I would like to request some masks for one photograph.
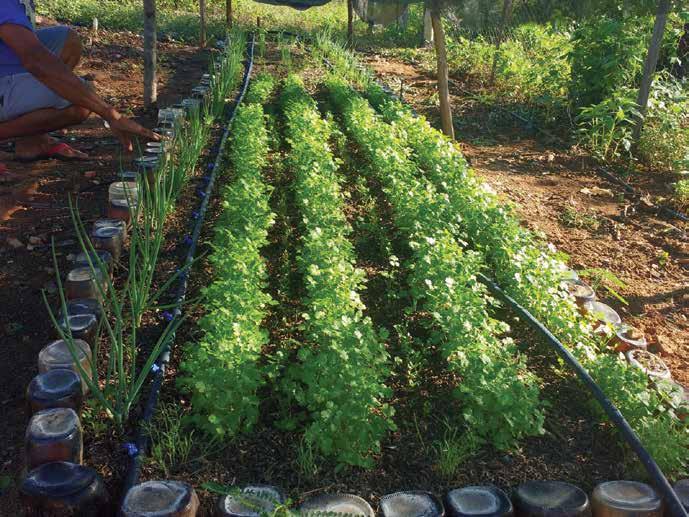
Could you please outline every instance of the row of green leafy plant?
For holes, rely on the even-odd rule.
[[[166,143],[170,153],[159,166],[152,180],[140,174],[137,182],[138,202],[132,210],[129,243],[129,253],[124,255],[126,276],[116,283],[108,274],[105,264],[95,255],[88,259],[91,271],[102,273],[105,283],[97,283],[98,295],[102,302],[104,316],[101,326],[104,334],[102,347],[100,335],[96,340],[92,353],[91,376],[77,363],[80,372],[99,406],[121,431],[138,399],[144,382],[165,344],[181,322],[180,318],[173,319],[151,345],[142,349],[140,331],[145,315],[168,308],[163,301],[174,281],[183,270],[157,285],[158,264],[161,250],[166,237],[165,225],[168,217],[176,207],[177,199],[195,170],[201,151],[207,146],[213,122],[222,114],[228,93],[239,81],[246,41],[244,33],[234,32],[211,82],[212,95],[199,113],[191,114],[186,125],[178,125],[174,140]],[[73,206],[72,216],[81,249],[93,253],[93,245],[88,237],[89,233],[78,214],[78,207]],[[46,296],[45,300],[53,322],[75,358],[77,350],[70,331],[60,328]],[[66,313],[66,299],[56,258],[54,258],[61,310]],[[100,360],[107,361],[102,370],[106,373],[101,377],[98,365]]]
[[[537,379],[529,373],[513,342],[501,336],[509,327],[490,316],[491,300],[475,275],[485,267],[480,253],[464,249],[463,242],[455,237],[461,232],[459,210],[451,199],[420,176],[405,147],[404,141],[377,115],[368,102],[353,91],[339,78],[330,80],[327,85],[334,103],[342,114],[345,129],[370,162],[367,168],[382,187],[392,207],[396,226],[411,248],[412,257],[407,266],[410,272],[408,282],[414,309],[429,316],[422,319],[429,330],[429,338],[425,345],[439,348],[449,368],[460,380],[455,391],[463,418],[470,433],[501,449],[513,448],[520,438],[541,433],[544,418]]]
[[[593,332],[591,322],[582,317],[571,298],[561,285],[565,265],[563,256],[550,245],[546,245],[543,236],[537,235],[522,227],[510,206],[472,173],[458,147],[422,118],[415,116],[400,103],[388,100],[387,95],[376,85],[371,82],[366,93],[391,124],[387,131],[398,136],[424,174],[438,190],[438,195],[446,197],[455,209],[460,231],[454,236],[468,240],[472,249],[480,252],[493,276],[507,292],[542,321],[564,343],[571,349],[611,400],[617,405],[655,458],[668,473],[679,474],[686,472],[689,442],[689,427],[678,418],[675,407],[664,390],[649,386],[649,379],[638,369],[632,367],[612,353],[605,337]]]
[[[393,429],[392,412],[386,401],[392,394],[384,383],[389,374],[389,359],[384,345],[385,333],[376,331],[369,317],[364,316],[365,307],[359,295],[364,283],[365,272],[355,266],[355,252],[348,238],[351,229],[344,214],[344,198],[339,184],[338,167],[329,143],[333,134],[332,123],[320,116],[314,100],[308,95],[300,78],[292,74],[286,81],[281,98],[287,141],[289,146],[288,165],[294,176],[294,188],[296,204],[300,212],[303,226],[300,251],[297,262],[305,287],[303,333],[304,341],[287,367],[280,388],[299,409],[286,417],[283,423],[288,428],[306,425],[305,440],[326,456],[334,457],[339,463],[366,466],[373,465],[371,454],[380,451],[380,443],[387,431]]]
[[[239,106],[232,128],[233,137],[225,175],[232,169],[234,177],[221,193],[223,210],[216,224],[212,246],[213,251],[208,260],[212,267],[214,280],[203,291],[205,313],[198,323],[204,337],[187,345],[181,367],[182,375],[178,382],[182,388],[191,392],[192,421],[195,426],[215,436],[233,435],[251,429],[258,419],[260,402],[258,391],[266,380],[266,373],[260,361],[263,348],[268,343],[268,335],[262,324],[273,301],[266,290],[267,278],[266,263],[260,252],[267,243],[268,232],[275,219],[269,205],[271,190],[263,181],[263,171],[268,159],[268,139],[261,100],[269,97],[273,84],[271,76],[264,76],[264,80],[255,82],[246,97],[255,102]]]

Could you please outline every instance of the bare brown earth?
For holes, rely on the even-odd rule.
[[[662,174],[649,172],[627,179],[645,195],[639,201],[623,195],[621,188],[598,175],[599,165],[581,151],[551,143],[551,139],[527,129],[507,113],[487,107],[465,96],[460,80],[454,80],[452,98],[457,138],[474,170],[497,191],[513,202],[525,226],[544,232],[548,240],[571,257],[571,266],[578,270],[597,268],[607,270],[624,282],[625,287],[614,289],[628,302],[626,306],[601,287],[598,291],[599,297],[614,307],[625,321],[643,330],[654,349],[660,353],[671,369],[674,379],[689,386],[689,240],[687,224],[657,216],[655,205],[667,191],[668,178]],[[433,122],[437,119],[435,79],[419,68],[393,58],[369,55],[366,63],[397,92],[403,83],[403,98]]]

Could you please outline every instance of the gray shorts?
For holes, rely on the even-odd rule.
[[[46,108],[63,109],[68,107],[72,104],[58,95],[33,76],[29,72],[0,77],[0,122],[12,120],[27,113]],[[53,53],[59,56],[64,46],[70,28],[62,25],[37,30],[36,34],[40,41]]]

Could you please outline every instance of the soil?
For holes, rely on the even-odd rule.
[[[3,265],[0,275],[0,292],[4,301],[0,313],[0,378],[4,379],[0,403],[0,440],[4,445],[0,455],[0,503],[5,515],[18,515],[15,490],[5,491],[6,485],[13,485],[22,470],[23,437],[27,420],[24,398],[26,386],[37,371],[36,363],[39,350],[56,336],[40,293],[45,290],[51,304],[55,304],[56,292],[55,276],[50,250],[51,238],[55,239],[60,270],[63,274],[69,266],[67,256],[78,252],[67,202],[70,196],[78,202],[80,213],[86,225],[105,214],[108,184],[116,180],[116,172],[134,156],[124,155],[118,141],[104,126],[100,119],[92,116],[83,124],[55,135],[91,156],[88,161],[67,163],[51,160],[28,164],[23,164],[3,158],[11,174],[0,178],[0,259]],[[143,108],[142,38],[136,34],[101,31],[95,41],[91,41],[87,30],[77,29],[85,43],[83,59],[75,72],[93,77],[97,92],[120,111],[152,129],[157,121],[157,110]],[[174,104],[186,95],[208,69],[211,52],[173,43],[159,43],[159,86],[158,105],[163,106]],[[122,440],[106,432],[97,432],[99,415],[81,419],[85,427],[85,463],[96,466],[106,480],[117,479],[123,470],[126,457],[120,449]],[[168,233],[183,236],[189,218],[187,211],[183,210],[170,216]],[[166,242],[161,262],[169,270],[177,265],[176,240]],[[52,25],[51,20],[42,19],[39,24]],[[189,200],[182,198],[181,206],[190,206]]]
[[[667,194],[667,184],[673,180],[663,173],[648,171],[625,179],[643,194],[640,199],[629,198],[619,186],[601,177],[599,164],[580,150],[565,146],[548,136],[527,127],[504,111],[481,104],[464,93],[473,86],[455,77],[452,82],[452,101],[457,139],[472,167],[484,180],[513,203],[524,225],[545,234],[547,239],[570,257],[570,264],[577,270],[603,270],[613,274],[625,284],[621,287],[606,283],[628,303],[623,303],[602,286],[597,288],[598,297],[613,307],[626,322],[642,330],[648,339],[650,350],[659,353],[670,368],[676,381],[689,386],[689,225],[678,220],[658,217],[657,206]],[[439,117],[434,100],[437,94],[435,79],[419,67],[397,59],[369,54],[365,62],[395,91],[399,91],[402,80],[404,100],[439,127]],[[589,283],[598,283],[589,276]]]
[[[168,472],[154,460],[146,460],[141,479],[168,477],[193,483],[201,495],[205,514],[209,513],[216,495],[199,487],[209,480],[224,486],[264,482],[282,487],[296,500],[323,492],[353,492],[374,503],[384,494],[403,489],[428,489],[439,495],[457,485],[486,483],[508,488],[530,478],[565,479],[590,490],[597,482],[625,475],[622,453],[610,438],[610,429],[587,416],[587,398],[576,384],[562,381],[553,365],[555,358],[546,346],[530,347],[529,366],[543,373],[543,392],[549,401],[546,434],[525,440],[519,449],[508,453],[485,449],[462,464],[456,476],[443,477],[435,464],[436,451],[455,408],[448,401],[449,380],[432,370],[421,372],[421,387],[412,401],[403,400],[410,390],[402,378],[393,381],[400,429],[387,438],[372,470],[338,469],[324,462],[311,470],[297,434],[278,430],[271,422],[277,411],[268,400],[260,423],[250,436],[215,443],[192,434],[189,456],[172,463]],[[519,214],[527,225],[544,231],[553,242],[570,254],[576,268],[605,267],[628,283],[621,293],[629,302],[628,309],[605,297],[627,321],[644,330],[656,347],[662,345],[675,376],[689,383],[688,344],[680,340],[687,327],[688,272],[677,261],[689,255],[683,229],[604,192],[612,187],[595,176],[590,161],[544,142],[502,119],[495,125],[488,109],[456,96],[458,135],[473,166],[498,190],[518,203]],[[22,439],[26,424],[23,390],[36,372],[36,355],[53,335],[40,294],[42,288],[54,289],[50,258],[45,245],[53,235],[60,246],[60,264],[73,251],[66,193],[79,193],[80,209],[88,221],[98,217],[120,159],[117,143],[94,118],[67,133],[70,143],[92,155],[90,162],[73,164],[50,162],[23,166],[9,161],[10,170],[26,177],[1,186],[0,197],[4,202],[0,229],[1,291],[6,295],[0,320],[3,338],[0,350],[0,373],[5,382],[0,408],[0,437],[5,445],[0,455],[0,481],[17,479],[22,467]],[[79,72],[96,74],[96,88],[149,127],[153,127],[153,113],[142,109],[140,37],[124,33],[104,33],[88,50]],[[401,309],[377,303],[385,298],[387,255],[365,254],[363,250],[386,249],[386,243],[368,241],[362,229],[381,223],[375,219],[360,221],[372,206],[350,185],[352,199],[347,214],[362,242],[356,243],[360,264],[369,277],[365,299],[376,323],[402,320]],[[207,68],[207,55],[193,48],[172,44],[161,44],[161,106],[185,94]],[[300,287],[292,282],[298,233],[293,207],[287,207],[271,234],[275,242],[266,251],[273,290],[284,284],[293,292]],[[97,440],[87,441],[85,462],[102,472],[116,496],[126,461],[120,437],[100,431]],[[433,94],[433,80],[401,62],[371,62],[395,87],[404,76],[411,103],[435,121],[435,113],[427,101]],[[298,335],[300,301],[286,298],[272,321],[271,339],[280,341]],[[176,354],[167,373],[161,408],[183,414],[188,410],[188,399],[173,388],[180,354]],[[560,223],[560,216],[568,206],[601,222],[595,231],[585,226],[573,228]],[[182,209],[171,218],[169,236],[184,234],[192,194],[187,192],[178,205]],[[213,276],[203,259],[196,266],[189,295],[193,299]],[[181,344],[193,339],[201,310],[195,307],[177,340]],[[0,495],[3,511],[18,515],[14,489]],[[162,268],[172,268],[178,255],[173,241],[166,246]],[[517,326],[513,336],[522,347],[538,339]],[[284,191],[290,180],[269,169],[265,177]],[[203,240],[210,236],[213,220],[220,207],[212,205]],[[379,197],[372,201],[385,220],[389,209]],[[344,158],[353,177],[362,163]],[[665,250],[669,257],[659,265],[659,250]],[[292,243],[288,253],[279,253],[285,242]],[[274,48],[268,59],[276,61],[279,54]],[[275,66],[257,65],[255,73]],[[165,419],[157,418],[156,425],[163,429]],[[96,171],[96,178],[89,178],[86,171]],[[282,158],[276,153],[273,165]]]

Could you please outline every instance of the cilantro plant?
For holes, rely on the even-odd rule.
[[[373,465],[371,454],[379,451],[381,440],[394,426],[391,420],[392,412],[386,401],[392,394],[384,382],[389,375],[389,359],[384,344],[385,336],[378,333],[367,315],[359,293],[364,287],[364,272],[356,267],[354,248],[348,239],[351,229],[344,215],[344,198],[339,184],[338,167],[329,144],[332,134],[331,123],[320,117],[314,100],[307,94],[302,82],[296,75],[287,77],[281,99],[289,148],[288,165],[294,175],[294,188],[296,203],[301,214],[303,227],[298,266],[303,275],[306,291],[303,331],[305,341],[297,353],[296,360],[288,366],[282,382],[282,389],[289,399],[305,410],[299,422],[294,416],[282,423],[287,426],[305,425],[305,439],[324,455],[334,457],[339,463],[369,467]]]
[[[339,80],[333,79],[328,84],[333,102],[341,110],[347,132],[370,161],[370,171],[380,183],[393,209],[396,226],[409,243],[413,253],[409,280],[412,298],[417,305],[432,316],[427,322],[431,337],[428,344],[439,346],[451,370],[461,378],[456,390],[462,414],[470,431],[500,449],[512,448],[520,438],[542,433],[543,415],[536,378],[527,371],[512,342],[499,336],[509,328],[489,316],[490,301],[485,288],[476,280],[476,273],[483,267],[482,256],[474,251],[465,251],[461,240],[455,238],[461,223],[457,210],[448,197],[419,175],[402,142],[376,114],[369,104]]]
[[[689,444],[689,426],[681,422],[663,402],[663,397],[648,383],[648,379],[638,371],[616,357],[600,352],[605,349],[604,338],[593,333],[590,322],[580,314],[572,299],[560,284],[566,266],[554,248],[544,243],[544,238],[522,227],[510,206],[470,171],[458,147],[420,117],[416,117],[399,102],[389,101],[380,87],[371,83],[367,89],[367,95],[391,124],[387,129],[400,138],[423,173],[453,207],[460,226],[455,235],[468,240],[472,248],[480,252],[495,279],[514,298],[542,321],[563,343],[567,344],[609,397],[619,408],[666,472],[678,475],[687,471],[686,449]]]
[[[268,342],[268,333],[262,326],[268,308],[274,301],[266,291],[267,273],[261,250],[267,243],[268,231],[274,220],[269,204],[271,189],[263,182],[262,171],[267,162],[268,140],[261,104],[249,104],[239,108],[233,126],[229,161],[235,177],[222,193],[223,211],[216,224],[210,260],[215,279],[204,291],[206,314],[198,323],[204,333],[201,341],[187,345],[179,384],[192,393],[192,422],[210,434],[222,436],[250,430],[258,419],[260,400],[257,392],[265,382],[267,373],[260,362],[263,346]],[[266,79],[256,83],[249,95],[251,99],[264,100],[271,94],[273,82]]]

